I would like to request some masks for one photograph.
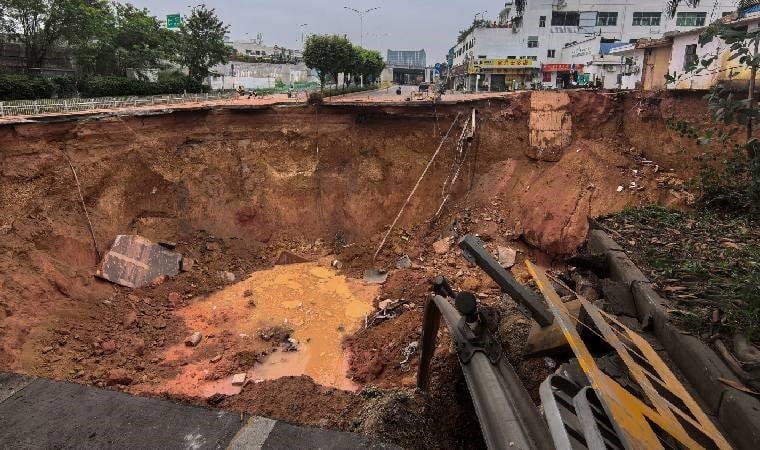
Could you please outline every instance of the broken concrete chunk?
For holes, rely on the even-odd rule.
[[[134,235],[117,235],[110,250],[103,257],[94,275],[117,284],[131,288],[139,288],[147,286],[159,279],[177,275],[182,256],[178,253],[167,249],[140,236]]]
[[[222,280],[226,282],[231,283],[235,282],[236,278],[235,274],[231,272],[227,271],[223,271],[219,273]]]
[[[515,264],[517,252],[516,250],[510,247],[498,246],[497,248],[498,258],[499,264],[508,269],[514,266]]]
[[[184,257],[181,261],[181,270],[184,272],[191,271],[195,263],[195,260],[191,258]]]
[[[202,334],[199,332],[194,332],[193,334],[186,338],[185,343],[186,346],[194,347],[198,345],[200,342],[202,338]]]
[[[453,243],[453,239],[451,237],[447,237],[436,241],[433,245],[433,249],[435,253],[440,255],[448,253]]]
[[[409,256],[408,255],[404,255],[397,259],[396,264],[396,268],[399,269],[406,269],[411,268],[412,264],[412,262]]]
[[[234,375],[233,375],[231,383],[234,386],[241,386],[245,383],[246,377],[246,373],[238,373]]]
[[[378,305],[378,309],[385,310],[391,307],[395,306],[395,301],[389,299],[381,301]]]
[[[331,267],[332,267],[338,270],[342,269],[343,265],[344,264],[340,261],[336,259],[334,259],[331,263]]]
[[[603,309],[607,312],[617,315],[623,315],[631,317],[638,317],[638,313],[636,309],[635,302],[631,291],[628,285],[603,278],[600,282],[602,292],[607,303]]]
[[[381,270],[371,269],[369,270],[365,270],[364,275],[364,279],[366,283],[373,284],[382,284],[386,282],[388,276],[388,272]]]
[[[207,242],[206,246],[206,250],[211,251],[220,251],[221,249],[221,244],[218,242],[213,241],[211,242]]]

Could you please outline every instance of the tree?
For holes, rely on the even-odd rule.
[[[385,66],[385,63],[380,53],[374,50],[369,50],[355,45],[352,56],[352,60],[349,65],[351,69],[350,72],[353,75],[354,83],[358,83],[360,76],[364,81],[373,82],[379,76]]]
[[[163,27],[157,18],[150,15],[146,9],[139,9],[129,4],[114,3],[116,28],[111,38],[111,44],[115,60],[115,67],[117,74],[124,74],[127,68],[139,69],[162,68],[169,59],[174,56],[177,49],[177,37],[175,33]]]
[[[197,81],[201,81],[210,74],[210,70],[214,65],[227,63],[232,53],[232,48],[227,46],[223,41],[229,28],[216,16],[215,9],[207,9],[204,4],[193,9],[190,18],[180,26],[177,62],[188,69],[189,77]]]
[[[0,11],[2,11],[7,32],[12,35],[17,36],[24,45],[27,65],[27,70],[33,68],[42,66],[50,51],[56,43],[64,41],[81,39],[90,31],[91,19],[107,6],[107,1],[100,0],[0,0]]]
[[[310,68],[317,71],[322,91],[324,90],[327,75],[332,75],[337,83],[338,73],[350,68],[351,58],[354,52],[351,43],[344,37],[333,35],[312,35],[306,40],[303,55],[305,64]]]

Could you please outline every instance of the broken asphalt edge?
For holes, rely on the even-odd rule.
[[[0,448],[150,448],[243,449],[266,450],[287,448],[310,449],[328,448],[341,449],[402,450],[398,446],[380,441],[375,437],[305,425],[298,425],[245,413],[194,405],[163,398],[135,396],[121,392],[65,381],[0,372]]]
[[[588,250],[593,254],[601,254],[606,256],[610,271],[610,279],[627,284],[631,289],[642,328],[650,328],[661,343],[677,366],[700,396],[727,435],[739,449],[754,450],[760,448],[760,400],[748,394],[732,388],[721,382],[719,378],[738,381],[737,377],[714,351],[697,337],[686,334],[668,322],[668,314],[665,308],[665,300],[656,293],[650,281],[630,259],[621,246],[602,230],[590,229],[588,239]]]

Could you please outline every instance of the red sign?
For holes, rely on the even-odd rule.
[[[584,66],[581,64],[577,64],[573,65],[569,64],[544,64],[542,68],[543,72],[568,72],[572,70],[578,71],[582,71]]]

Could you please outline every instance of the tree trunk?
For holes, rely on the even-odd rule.
[[[757,72],[757,66],[753,63],[751,67],[749,84],[748,89],[748,93],[749,109],[750,115],[747,120],[747,140],[748,144],[746,148],[747,155],[750,160],[754,159],[757,155],[756,146],[752,140],[753,136],[753,115],[756,107],[755,94],[755,88]],[[755,41],[754,46],[753,61],[758,57],[758,48],[759,42]]]

